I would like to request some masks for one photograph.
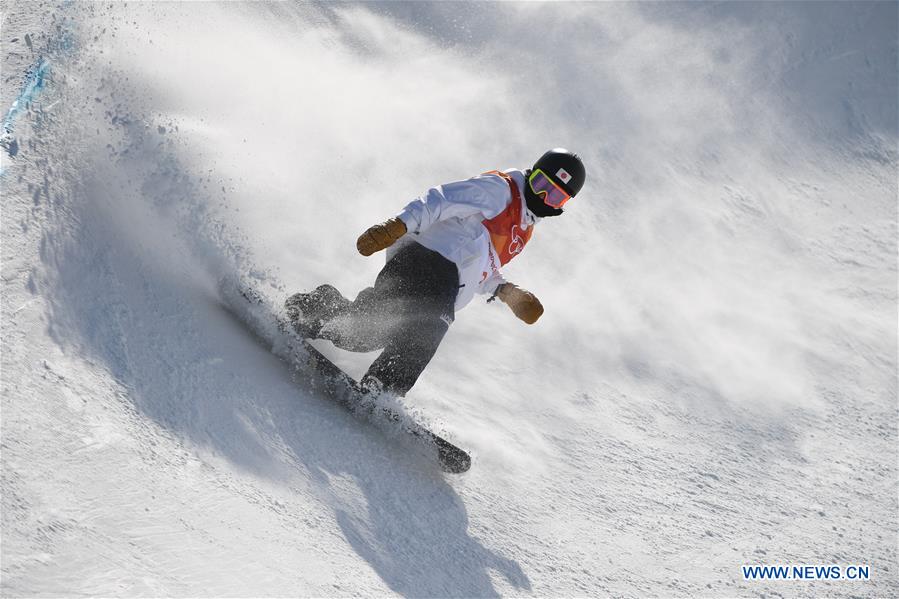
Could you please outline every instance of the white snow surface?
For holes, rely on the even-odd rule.
[[[371,3],[359,4],[4,2],[2,10],[2,109],[5,116],[39,57],[51,63],[46,87],[17,118],[9,136],[19,147],[2,155],[2,595],[25,596],[897,596],[897,3]],[[499,303],[474,302],[459,314],[437,355],[403,404],[408,413],[473,453],[473,468],[464,475],[447,475],[292,379],[288,368],[223,308],[219,280],[249,280],[275,305],[290,293],[330,281],[351,297],[375,278],[384,257],[361,258],[354,249],[355,236],[433,185],[508,166],[527,167],[544,149],[569,146],[587,163],[589,182],[561,217],[542,222],[526,253],[506,269],[507,277],[540,296],[547,313],[530,328]],[[869,581],[743,581],[741,564],[869,564]],[[323,347],[353,375],[362,374],[370,358]]]

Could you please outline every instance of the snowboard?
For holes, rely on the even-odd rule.
[[[400,414],[378,402],[374,394],[363,389],[359,383],[297,333],[288,321],[268,305],[261,294],[245,284],[233,286],[222,283],[221,288],[227,309],[255,334],[257,338],[265,342],[266,347],[284,361],[298,377],[302,377],[324,396],[356,415],[373,422],[383,424],[391,431],[399,430],[408,435],[431,456],[435,457],[440,468],[447,473],[464,473],[471,467],[471,459],[468,453],[422,425]]]

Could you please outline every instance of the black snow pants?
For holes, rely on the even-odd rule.
[[[307,312],[317,315],[320,326],[313,327],[315,337],[331,340],[337,347],[351,351],[366,352],[383,348],[383,352],[374,361],[361,381],[364,387],[381,387],[397,395],[404,395],[414,384],[432,358],[454,318],[454,306],[459,287],[459,277],[456,265],[438,253],[413,242],[408,242],[386,264],[377,276],[374,286],[362,290],[354,301],[350,302],[331,286],[322,286],[307,296],[313,301]]]

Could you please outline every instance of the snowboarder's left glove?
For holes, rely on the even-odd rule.
[[[361,235],[357,240],[357,250],[364,256],[369,256],[390,246],[407,232],[407,228],[404,222],[398,218],[393,218],[382,223],[372,226]]]
[[[538,299],[530,292],[520,288],[511,283],[504,283],[498,287],[495,294],[498,298],[509,306],[517,317],[528,324],[534,324],[544,312],[544,308]]]

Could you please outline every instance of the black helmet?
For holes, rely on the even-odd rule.
[[[573,197],[580,191],[584,184],[586,176],[585,168],[579,156],[563,148],[555,148],[543,154],[534,165],[533,170],[540,169],[555,182]]]
[[[573,197],[580,191],[584,184],[586,177],[585,168],[580,158],[575,154],[563,148],[555,148],[543,154],[526,174],[527,178],[534,171],[539,169],[554,182]],[[534,192],[529,183],[525,185],[525,194],[528,207],[534,214],[541,217],[558,215],[562,213],[562,209],[553,207],[545,204],[542,197]]]

